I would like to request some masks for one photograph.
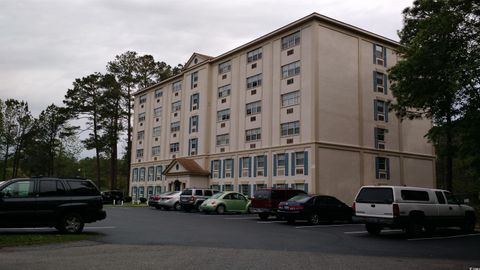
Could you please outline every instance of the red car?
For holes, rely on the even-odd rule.
[[[291,198],[300,194],[307,194],[302,190],[291,189],[283,188],[268,188],[264,189],[260,189],[255,192],[254,197],[251,204],[252,206],[252,213],[257,213],[261,220],[266,220],[272,215],[277,217],[277,212],[279,203],[285,201],[289,200]]]

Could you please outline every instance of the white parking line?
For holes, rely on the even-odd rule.
[[[279,223],[285,223],[285,221],[259,221],[256,223],[260,224],[264,224]]]
[[[228,218],[223,218],[226,220],[251,220],[258,219],[258,217],[232,217]]]
[[[362,224],[336,224],[334,225],[318,225],[302,226],[298,226],[294,227],[297,229],[308,228],[320,228],[337,227],[351,226],[355,226],[364,225]]]
[[[350,232],[343,232],[346,234],[364,234],[369,232],[366,231],[354,231]],[[402,230],[382,230],[381,232],[383,233],[384,232],[402,232]]]
[[[419,238],[407,239],[409,241],[429,240],[447,239],[456,238],[460,238],[474,236],[480,236],[480,233],[474,233],[476,234],[472,234],[456,235],[452,236],[436,237]]]
[[[84,229],[114,229],[117,227],[113,226],[105,226],[101,227],[84,227]]]

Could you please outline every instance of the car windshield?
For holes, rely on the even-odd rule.
[[[269,199],[270,197],[270,192],[271,194],[270,190],[257,190],[255,194],[254,193],[254,198],[259,199]]]
[[[211,196],[210,199],[217,199],[224,195],[226,193],[222,192],[218,192],[220,193],[217,193]]]
[[[298,202],[303,203],[308,201],[311,197],[306,194],[302,194],[295,196],[289,199],[288,201],[294,202]]]

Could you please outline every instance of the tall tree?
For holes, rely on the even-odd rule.
[[[472,30],[479,21],[479,6],[478,1],[464,0],[418,0],[403,11],[404,21],[403,29],[399,33],[401,45],[398,52],[400,57],[399,62],[388,72],[392,83],[392,91],[396,99],[392,107],[401,118],[415,118],[424,117],[432,119],[435,126],[428,134],[429,139],[435,142],[443,141],[445,146],[442,152],[446,159],[446,169],[445,188],[452,190],[453,166],[453,159],[456,153],[456,147],[454,139],[455,129],[455,120],[463,116],[466,108],[470,106],[470,95],[478,92],[478,48],[479,44],[478,33],[473,35]]]
[[[105,91],[102,96],[101,118],[100,119],[103,130],[102,140],[106,146],[106,151],[110,156],[110,188],[115,189],[118,185],[117,181],[118,171],[118,142],[121,134],[124,129],[122,123],[125,113],[122,107],[122,93],[120,84],[116,80],[114,75],[110,74],[106,74],[102,80],[102,84]]]
[[[121,55],[117,55],[114,61],[109,62],[107,65],[107,71],[115,76],[117,81],[120,85],[123,96],[122,105],[126,111],[127,133],[127,147],[126,152],[128,171],[130,171],[131,156],[132,140],[132,120],[131,120],[133,108],[133,99],[132,94],[135,90],[138,82],[138,78],[136,75],[136,69],[137,71],[136,63],[137,53],[135,52],[127,51]]]
[[[4,104],[2,103],[0,139],[0,143],[3,147],[3,170],[2,179],[6,180],[7,176],[8,162],[10,157],[14,154],[14,160],[13,165],[12,176],[15,178],[21,151],[24,145],[24,139],[31,126],[31,116],[26,102],[13,99],[7,99]]]
[[[86,119],[86,130],[90,131],[88,138],[87,138],[82,141],[87,149],[95,149],[96,163],[96,169],[95,167],[96,176],[95,176],[97,185],[100,189],[100,155],[104,148],[104,146],[100,138],[100,132],[101,128],[100,123],[100,110],[101,112],[103,90],[102,85],[103,75],[99,73],[95,73],[79,79],[74,79],[73,88],[68,90],[64,100],[64,103],[70,111],[73,116],[78,119]]]
[[[68,125],[68,121],[71,117],[66,109],[53,104],[48,106],[45,110],[41,112],[38,119],[35,124],[36,142],[39,148],[44,150],[43,157],[44,155],[44,166],[43,174],[49,176],[55,175],[55,160],[63,145],[62,140],[75,134],[74,127]]]

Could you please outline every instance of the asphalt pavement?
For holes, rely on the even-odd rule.
[[[76,269],[288,269],[467,269],[480,267],[480,233],[462,235],[457,229],[442,229],[432,235],[425,235],[416,239],[408,239],[403,232],[397,230],[385,231],[379,237],[369,236],[362,224],[328,224],[313,226],[299,222],[293,225],[277,220],[261,221],[254,215],[224,215],[162,211],[151,208],[121,208],[107,207],[107,220],[87,225],[84,231],[98,233],[99,237],[93,241],[41,246],[4,248],[0,250],[0,270],[30,269]],[[25,232],[44,232],[52,229],[24,229]],[[0,229],[0,233],[13,230],[11,229]]]

